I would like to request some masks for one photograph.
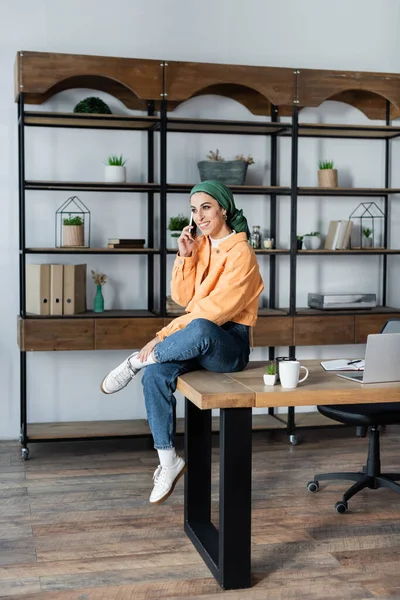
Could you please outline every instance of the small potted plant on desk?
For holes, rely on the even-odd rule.
[[[307,250],[316,250],[320,248],[322,241],[320,232],[316,231],[317,232],[312,232],[303,236],[304,238],[304,245]]]
[[[171,217],[169,221],[168,228],[170,232],[170,245],[169,243],[171,249],[178,249],[178,239],[181,234],[182,230],[189,225],[189,219],[181,214],[179,214],[175,217]]]
[[[304,236],[297,235],[297,250],[301,250],[303,245],[303,240]]]
[[[264,384],[268,386],[274,386],[277,382],[277,365],[276,361],[271,360],[273,361],[269,361],[265,368],[265,372],[263,376]]]

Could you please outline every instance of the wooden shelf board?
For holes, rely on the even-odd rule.
[[[96,182],[76,181],[72,182],[54,181],[34,181],[30,180],[25,182],[25,190],[75,190],[79,191],[130,192],[160,192],[160,185],[155,183],[138,183],[134,182],[116,183]]]
[[[353,254],[360,255],[373,255],[396,254],[400,254],[400,249],[371,248],[351,248],[353,249],[335,250],[320,249],[316,250],[297,250],[297,253],[301,255],[338,255],[342,254],[349,255]]]
[[[400,313],[400,308],[396,308],[385,306],[379,306],[369,309],[352,309],[330,310],[322,310],[305,307],[299,307],[296,311],[296,315],[303,316],[311,316],[316,315],[320,316],[339,315],[344,315],[348,314],[355,315],[370,315],[381,314],[396,313]]]
[[[210,133],[225,133],[271,135],[272,134],[281,134],[291,130],[291,124],[279,123],[242,121],[226,120],[196,119],[190,119],[168,118],[167,125],[167,131],[172,132],[187,132]]]
[[[157,316],[156,313],[143,309],[113,309],[111,310],[106,310],[101,313],[95,313],[94,311],[90,310],[80,313],[69,315],[42,315],[27,313],[26,319],[41,319],[48,320],[61,319],[90,318],[94,319],[115,318],[152,318]]]
[[[265,249],[261,248],[263,249],[255,249],[255,253],[258,254],[273,254],[271,255],[278,254],[290,254],[290,250],[286,249]]]
[[[386,139],[396,137],[400,135],[400,127],[382,126],[363,126],[339,124],[338,125],[330,124],[321,124],[299,123],[299,136],[304,137],[336,137],[378,139]]]
[[[100,129],[117,129],[140,130],[148,130],[160,123],[158,117],[150,116],[116,115],[88,114],[41,112],[28,111],[24,113],[24,123],[28,126],[55,127],[87,128]]]
[[[288,309],[279,309],[263,308],[259,308],[258,313],[258,317],[264,317],[283,316],[287,316],[288,314]]]
[[[26,248],[25,251],[29,254],[142,254],[140,255],[157,254],[161,251],[157,249],[149,248],[109,248],[105,247],[103,248],[71,247],[49,248]]]
[[[332,188],[310,187],[298,187],[298,196],[305,196],[383,196],[389,194],[400,194],[400,188],[360,188],[342,187]]]
[[[228,187],[236,194],[263,195],[269,195],[273,194],[280,195],[286,195],[290,194],[291,190],[289,187],[275,186],[262,186],[244,185],[242,186],[230,185],[226,187]],[[192,188],[195,184],[167,184],[167,193],[189,193]]]

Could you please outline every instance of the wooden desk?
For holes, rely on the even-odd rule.
[[[236,589],[250,587],[251,583],[251,462],[252,440],[252,407],[302,406],[340,404],[400,402],[400,383],[372,384],[363,385],[340,378],[334,372],[325,372],[318,361],[301,361],[309,370],[309,378],[293,390],[283,390],[280,385],[272,387],[264,387],[262,378],[265,362],[251,362],[243,372],[227,374],[198,371],[186,374],[178,379],[177,389],[185,395],[185,454],[189,469],[185,476],[185,504],[184,511],[185,531],[217,580],[224,589]],[[211,412],[213,408],[220,408],[219,531],[211,521]]]

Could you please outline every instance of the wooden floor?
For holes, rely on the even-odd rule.
[[[302,444],[290,447],[283,432],[254,434],[253,474],[253,520],[252,553],[253,587],[248,590],[222,592],[183,531],[183,482],[179,483],[174,493],[165,504],[153,508],[148,503],[156,457],[154,450],[134,448],[131,441],[42,444],[31,445],[31,460],[21,462],[19,443],[0,442],[0,598],[43,600],[131,600],[200,598],[206,600],[225,597],[230,600],[327,600],[400,598],[400,497],[390,490],[364,491],[350,502],[351,512],[339,516],[332,507],[348,484],[342,482],[321,486],[320,492],[314,495],[307,492],[306,483],[316,471],[357,470],[364,462],[367,440],[354,437],[352,429],[302,431]],[[400,461],[400,427],[386,429],[381,442],[385,470],[398,470]],[[213,453],[215,469],[213,515],[217,516],[217,452]]]

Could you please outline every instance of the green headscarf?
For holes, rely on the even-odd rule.
[[[236,208],[233,196],[231,190],[222,183],[212,180],[207,180],[195,185],[190,192],[190,196],[198,192],[203,192],[213,197],[227,212],[227,225],[236,232],[246,232],[248,239],[250,235],[247,220],[243,215],[243,211]]]

